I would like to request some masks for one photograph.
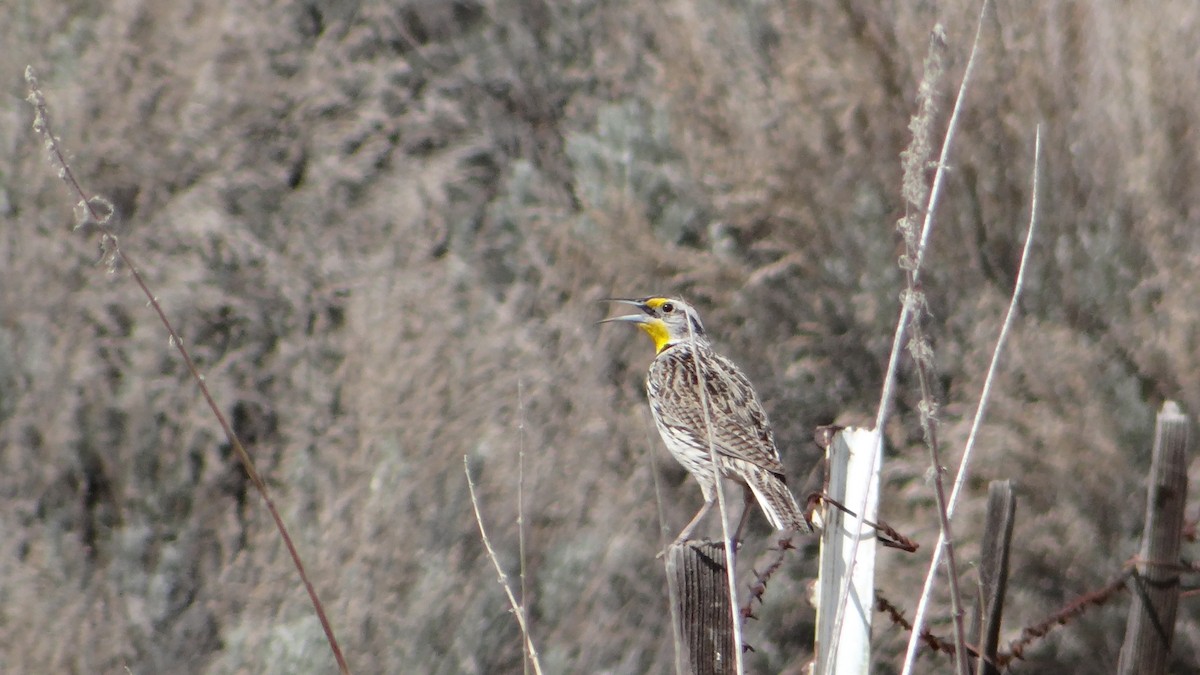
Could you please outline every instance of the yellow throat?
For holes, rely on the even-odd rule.
[[[656,353],[661,353],[667,346],[670,341],[670,334],[666,325],[661,319],[653,319],[646,322],[637,324],[655,343]]]

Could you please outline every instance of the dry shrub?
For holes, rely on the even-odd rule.
[[[33,4],[0,29],[3,73],[38,66],[79,175],[118,204],[124,245],[140,262],[270,480],[356,672],[519,672],[520,640],[472,525],[461,460],[469,457],[504,565],[516,572],[516,450],[524,444],[530,618],[549,672],[667,672],[671,659],[657,549],[699,504],[697,488],[657,447],[639,383],[650,349],[637,335],[594,328],[601,296],[680,292],[701,307],[715,340],[751,374],[773,417],[789,470],[799,481],[815,458],[814,424],[867,418],[875,406],[900,291],[894,223],[901,213],[900,160],[930,29],[943,22],[951,54],[941,96],[954,90],[973,31],[976,7],[858,3],[495,3],[465,1],[233,6],[125,2],[102,8]],[[974,555],[987,479],[1015,479],[1020,497],[1006,636],[1109,577],[1134,552],[1153,410],[1167,396],[1197,411],[1194,256],[1196,233],[1197,10],[1188,2],[1164,6],[1000,3],[985,28],[985,42],[926,269],[947,446],[961,447],[1013,277],[1027,213],[1034,124],[1045,124],[1045,228],[957,532],[966,559]],[[326,672],[332,661],[274,533],[154,322],[122,274],[106,279],[90,240],[66,233],[71,205],[44,166],[24,109],[0,118],[4,278],[0,290],[0,494],[6,496],[0,574],[11,593],[0,622],[3,670],[84,672]],[[925,544],[919,556],[884,556],[885,591],[907,599],[936,535],[910,386],[892,428],[884,504],[887,520]],[[777,577],[749,634],[754,672],[793,672],[809,653],[811,613],[804,597],[813,552],[803,549]],[[1028,652],[1026,671],[1111,671],[1124,622],[1116,605],[1083,618]],[[1194,668],[1200,630],[1182,613],[1176,669]],[[903,636],[880,624],[877,672],[894,670]],[[659,473],[667,525],[659,525],[653,474]]]

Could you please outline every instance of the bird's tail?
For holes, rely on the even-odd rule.
[[[759,470],[746,473],[746,483],[752,491],[760,507],[771,524],[777,530],[793,530],[800,533],[808,533],[812,530],[795,498],[783,480],[771,472]]]

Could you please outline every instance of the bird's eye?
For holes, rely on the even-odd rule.
[[[669,302],[662,305],[661,309],[665,313],[670,313],[674,311],[674,305]]]

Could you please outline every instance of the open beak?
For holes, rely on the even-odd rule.
[[[641,310],[644,314],[632,314],[608,318],[597,322],[599,324],[611,322],[627,322],[640,324],[644,324],[650,321],[649,316],[653,311],[640,300],[617,298],[607,298],[600,301],[605,302],[617,303],[629,305],[636,307]]]

